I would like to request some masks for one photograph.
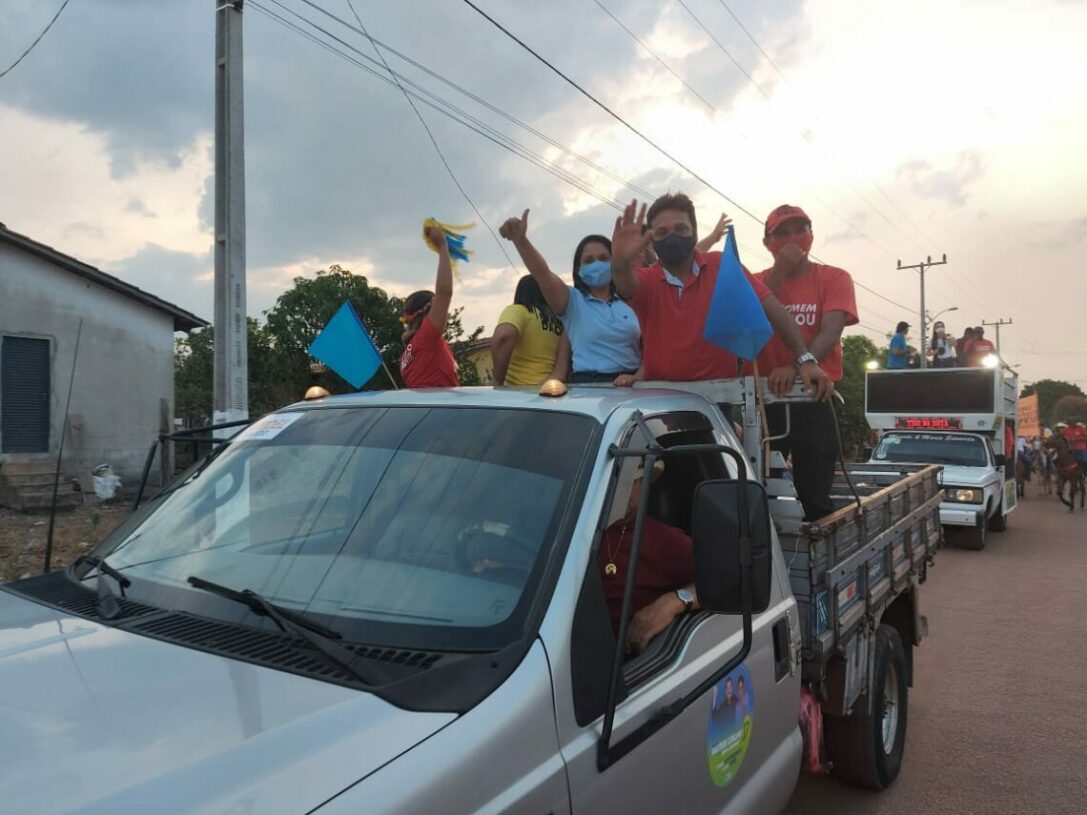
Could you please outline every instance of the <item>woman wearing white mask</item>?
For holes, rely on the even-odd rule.
[[[933,368],[948,368],[956,366],[956,353],[954,340],[946,334],[944,323],[936,322],[933,326],[933,335],[930,342],[929,352],[932,356]]]
[[[558,354],[563,355],[568,342],[572,358],[571,383],[611,382],[618,386],[629,386],[639,378],[640,356],[640,331],[637,318],[632,309],[616,294],[611,275],[611,241],[602,235],[588,235],[580,241],[574,255],[573,286],[569,286],[551,271],[546,261],[527,238],[528,209],[520,218],[509,218],[500,229],[500,234],[513,243],[530,273],[537,282],[549,306],[562,320],[566,329]]]

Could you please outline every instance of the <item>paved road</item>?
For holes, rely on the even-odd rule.
[[[910,690],[906,750],[903,770],[892,788],[878,794],[845,786],[832,778],[802,777],[787,812],[808,815],[823,813],[894,814],[1087,813],[1087,511],[1071,514],[1051,496],[1037,497],[1034,485],[1028,485],[1028,498],[1010,518],[1009,531],[989,536],[987,548],[979,553],[958,548],[952,542],[939,552],[922,592],[923,613],[928,617],[930,635],[916,653],[916,683]]]

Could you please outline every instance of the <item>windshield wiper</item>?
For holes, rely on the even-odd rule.
[[[91,555],[81,555],[70,565],[73,570],[83,563],[87,563],[96,569],[100,573],[96,582],[97,598],[96,606],[100,617],[105,620],[112,620],[123,616],[123,610],[107,581],[103,580],[101,575],[107,575],[117,582],[120,588],[121,597],[125,598],[125,589],[131,585],[131,580],[115,568],[109,565],[104,559]]]
[[[315,648],[331,663],[368,685],[379,685],[389,682],[391,678],[376,665],[356,664],[358,656],[335,641],[343,638],[340,633],[310,619],[304,615],[273,603],[250,589],[237,590],[191,575],[186,581],[194,588],[207,591],[248,606],[256,615],[270,617],[283,632],[293,634]]]

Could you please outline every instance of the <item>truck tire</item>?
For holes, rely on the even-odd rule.
[[[983,515],[973,529],[963,528],[966,548],[973,550],[982,550],[986,547],[988,523]]]
[[[997,510],[988,522],[988,527],[990,531],[997,532],[1002,532],[1007,530],[1007,517],[1003,511],[1003,501]]]
[[[825,743],[833,768],[834,775],[845,782],[876,790],[884,789],[894,781],[901,768],[904,753],[908,708],[907,664],[903,644],[895,628],[881,624],[876,630],[874,640],[874,665],[871,688],[854,703],[854,713],[848,716],[826,716],[824,720]]]

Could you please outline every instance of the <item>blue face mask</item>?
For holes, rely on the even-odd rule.
[[[612,271],[610,261],[597,260],[581,266],[579,270],[579,275],[584,283],[591,288],[596,288],[604,286],[608,284],[612,281]]]

